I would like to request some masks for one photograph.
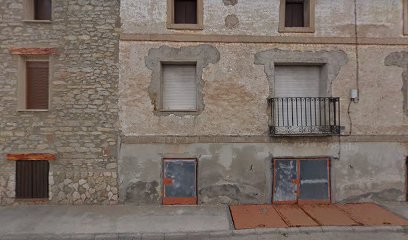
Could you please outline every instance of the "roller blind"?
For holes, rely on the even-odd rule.
[[[162,106],[163,110],[186,111],[192,111],[196,110],[197,87],[196,84],[196,65],[179,65],[167,64],[162,67],[163,80],[162,78]]]
[[[26,63],[26,109],[48,109],[49,89],[49,63],[44,61],[40,61],[36,62],[34,61],[30,61]]]
[[[275,97],[319,97],[320,81],[320,66],[275,66]]]

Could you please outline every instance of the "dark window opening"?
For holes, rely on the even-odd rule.
[[[197,24],[197,0],[174,0],[174,23],[177,24]]]
[[[285,12],[285,27],[305,27],[305,1],[303,0],[288,0],[286,1]]]
[[[51,20],[51,0],[34,0],[34,20]]]
[[[23,160],[16,162],[16,198],[21,199],[26,199],[49,198],[49,161],[41,161]]]
[[[26,64],[26,109],[48,109],[49,95],[49,62],[45,61],[27,61]]]

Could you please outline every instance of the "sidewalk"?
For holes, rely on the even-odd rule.
[[[169,206],[153,207],[126,205],[116,206],[34,206],[0,207],[0,239],[116,239],[141,239],[145,240],[162,239],[222,239],[227,240],[274,239],[338,239],[344,239],[344,235],[351,234],[347,239],[366,239],[353,237],[372,236],[370,240],[387,238],[396,239],[408,239],[408,228],[399,226],[373,227],[328,227],[286,228],[235,230],[234,231],[228,207],[224,206]],[[402,214],[407,218],[408,203],[384,203],[388,208],[393,210],[397,213]]]

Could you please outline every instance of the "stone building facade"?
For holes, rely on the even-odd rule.
[[[34,7],[31,0],[0,0],[0,52],[2,59],[0,66],[0,157],[0,205],[24,203],[16,194],[20,185],[19,163],[35,160],[49,162],[48,177],[48,203],[55,204],[208,204],[267,203],[271,202],[405,200],[407,192],[408,118],[408,38],[408,0],[347,0],[335,1],[313,0],[298,1],[272,0],[166,0],[139,1],[135,0],[52,0],[52,21],[36,19],[26,12]],[[25,79],[28,63],[40,58],[49,62],[49,104],[47,110],[35,111],[25,108]]]
[[[51,6],[51,19],[45,19],[34,15],[34,2],[29,0],[0,0],[0,7],[0,88],[0,157],[0,205],[24,203],[16,197],[16,160],[33,160],[41,157],[45,160],[49,160],[49,190],[47,204],[114,204],[118,202],[117,160],[118,138],[118,84],[119,74],[118,65],[119,33],[119,0],[60,0],[44,1],[47,5],[39,8]],[[20,91],[24,83],[24,73],[25,62],[39,58],[49,62],[49,109],[35,110],[24,108],[24,91]]]
[[[268,203],[279,200],[296,201],[313,200],[313,187],[326,184],[325,196],[315,198],[323,201],[406,200],[406,157],[408,153],[407,76],[407,0],[388,0],[358,1],[352,0],[330,1],[319,0],[301,1],[267,0],[239,1],[214,0],[194,1],[197,12],[193,21],[187,16],[177,16],[177,0],[161,1],[144,1],[122,0],[121,5],[122,31],[120,41],[119,111],[121,142],[119,149],[119,201],[141,204],[156,204],[171,203],[178,196],[176,183],[186,169],[173,170],[173,176],[166,175],[167,161],[196,160],[194,183],[189,183],[197,204],[239,203]],[[336,108],[338,122],[313,130],[307,134],[301,131],[294,137],[292,130],[278,134],[273,128],[277,123],[276,111],[298,116],[300,112],[284,110],[278,105],[274,110],[270,98],[280,101],[278,97],[296,97],[297,83],[287,84],[290,80],[310,79],[319,78],[318,87],[303,97],[322,97]],[[328,170],[322,170],[325,180],[308,178],[299,165],[292,176],[283,174],[285,165],[277,161],[291,160],[300,161],[302,167],[305,160],[328,159]],[[185,77],[193,74],[189,69],[193,67],[195,71],[196,99],[189,98],[187,85],[171,85],[177,80],[172,77],[183,72]],[[296,3],[303,4],[302,19],[294,19],[303,26],[288,26],[284,14]],[[293,192],[300,188],[296,198],[278,196],[277,185]],[[185,106],[183,101],[190,101],[196,108],[183,111],[172,106]],[[180,93],[185,99],[178,98],[177,89],[186,91]],[[313,113],[322,114],[321,106]],[[311,98],[298,101],[318,101]],[[282,187],[278,181],[287,181]],[[329,130],[331,134],[319,134]],[[316,95],[307,95],[316,90]],[[311,108],[304,107],[309,114]]]

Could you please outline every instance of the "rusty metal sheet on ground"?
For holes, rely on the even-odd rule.
[[[297,205],[276,205],[275,208],[280,214],[283,219],[289,226],[290,227],[302,227],[315,226],[319,226],[319,224],[317,223],[311,218]]]
[[[309,205],[301,205],[300,207],[310,216],[321,225],[324,226],[353,226],[360,225],[352,219],[343,211],[334,205],[326,205],[322,204],[320,205],[316,204],[313,204]]]
[[[275,209],[272,205],[237,205],[233,206],[230,206],[231,213],[235,228],[238,230],[242,229],[265,228],[279,228],[288,227],[279,215]]]
[[[356,221],[366,226],[396,225],[399,226],[404,225],[408,225],[408,221],[398,216],[375,204],[369,203],[363,203],[359,204],[340,204],[336,206],[344,211],[352,218]]]

